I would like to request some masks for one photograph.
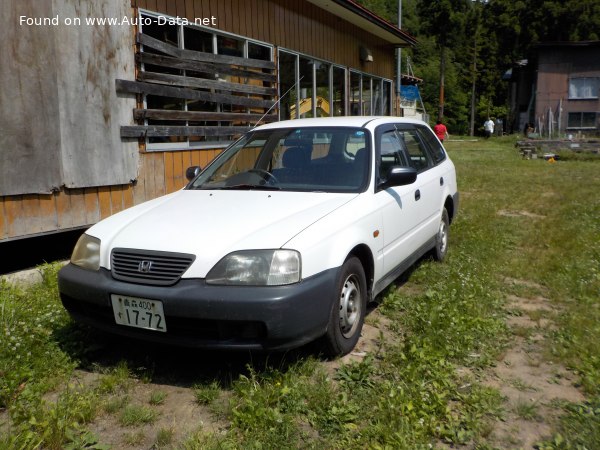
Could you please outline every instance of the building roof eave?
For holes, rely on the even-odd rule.
[[[321,8],[326,10],[332,14],[345,20],[384,40],[390,45],[394,47],[406,47],[413,46],[417,44],[416,38],[375,14],[371,11],[365,8],[353,0],[306,0],[309,2]]]

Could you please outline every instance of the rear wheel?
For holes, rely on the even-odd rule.
[[[323,339],[324,343],[324,349],[328,356],[341,356],[347,354],[355,347],[361,332],[365,317],[367,296],[366,279],[363,267],[359,259],[351,256],[341,267],[331,313],[327,332]]]
[[[443,261],[445,258],[448,250],[449,230],[449,216],[446,208],[444,208],[442,214],[436,239],[435,247],[433,251],[433,255],[435,260],[439,261]]]

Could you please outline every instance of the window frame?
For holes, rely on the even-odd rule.
[[[300,95],[300,58],[329,66],[329,76],[328,99],[330,107],[330,117],[365,115],[362,110],[355,114],[351,111],[352,95],[352,74],[357,75],[359,79],[359,104],[362,105],[364,96],[363,81],[368,81],[371,93],[375,92],[375,84],[380,97],[376,103],[371,94],[370,103],[370,116],[390,115],[392,108],[392,80],[379,76],[351,68],[306,54],[282,47],[277,47],[277,69],[278,77],[281,76],[280,66],[281,52],[295,57],[295,76],[296,110],[299,111]],[[334,70],[342,70],[344,74],[344,91],[343,114],[337,115],[334,107],[335,93],[338,86],[334,84]],[[317,83],[316,78],[316,65],[312,64],[312,106],[311,111],[312,117],[317,117],[316,112]],[[278,94],[281,102],[281,96],[287,93],[279,90]],[[379,111],[372,111],[377,102]],[[279,109],[279,120],[284,120],[281,115],[281,109]],[[278,88],[281,89],[281,82],[278,82]],[[387,95],[384,87],[387,83]]]
[[[416,126],[417,131],[430,154],[434,167],[444,162],[447,158],[447,154],[443,146],[436,137],[432,130],[425,126],[421,125]]]
[[[358,87],[360,85],[359,100],[360,107],[358,113],[360,114],[353,114],[350,110],[348,115],[366,115],[362,113],[364,109],[364,77],[368,77],[370,90],[369,106],[370,116],[390,116],[392,109],[392,80],[379,76],[357,70],[353,68],[349,69],[350,79],[351,79],[352,74],[359,77]],[[373,97],[376,82],[379,84],[379,91],[380,95],[378,112],[373,110],[376,105]],[[384,85],[388,83],[387,98],[384,95],[385,92]],[[350,81],[350,91],[352,89],[352,85]]]
[[[311,64],[312,70],[311,74],[312,80],[312,86],[311,103],[312,101],[311,113],[312,117],[322,117],[316,115],[316,110],[317,104],[316,99],[317,95],[316,64],[313,63],[323,64],[328,66],[328,100],[330,108],[330,113],[329,117],[337,116],[332,108],[334,107],[334,94],[336,86],[333,84],[334,78],[333,73],[334,69],[344,70],[344,112],[347,112],[348,104],[348,83],[347,78],[348,70],[344,66],[300,52],[295,51],[282,47],[277,47],[277,53],[278,93],[279,102],[284,94],[290,95],[288,92],[281,92],[281,83],[279,78],[281,74],[280,67],[281,53],[284,53],[295,58],[295,82],[293,89],[296,95],[296,111],[300,111],[300,101],[301,97],[300,92],[300,59],[303,58],[314,64]],[[278,108],[279,120],[288,120],[281,117],[281,108]],[[301,117],[289,118],[293,120]]]
[[[426,165],[419,167],[415,167],[412,163],[411,153],[410,152],[408,146],[405,141],[404,137],[399,137],[401,142],[405,142],[404,150],[409,166],[417,169],[417,173],[420,174],[436,166],[434,159],[427,145],[418,129],[418,125],[415,124],[398,123],[394,124],[397,133],[414,131],[414,139],[418,147],[420,152],[426,161]]]
[[[139,31],[143,32],[144,21],[143,16],[155,19],[162,17],[173,20],[177,23],[168,25],[177,27],[177,47],[180,49],[186,49],[185,42],[185,28],[189,28],[201,31],[212,35],[212,54],[223,54],[218,52],[218,37],[233,39],[243,42],[243,57],[248,59],[248,50],[249,44],[257,45],[267,48],[270,53],[270,57],[269,61],[274,62],[275,50],[275,46],[266,42],[223,31],[213,28],[196,24],[192,22],[184,23],[183,19],[166,14],[141,8],[138,8],[138,15]],[[146,152],[165,151],[196,150],[225,148],[232,144],[236,139],[230,138],[226,140],[227,136],[217,137],[217,140],[194,141],[190,140],[191,136],[186,136],[185,141],[177,142],[150,142],[148,137],[145,138]],[[147,94],[143,94],[143,109],[147,109]],[[221,112],[224,104],[216,102],[217,112]],[[188,100],[182,99],[184,103],[184,109],[181,111],[188,111]],[[145,70],[145,64],[141,63],[139,67],[141,71]],[[144,119],[144,125],[148,126],[148,119]],[[140,45],[140,52],[144,52],[143,45]],[[187,72],[182,68],[183,75]],[[188,127],[190,121],[185,121]],[[219,123],[224,121],[217,120]]]
[[[600,84],[600,77],[586,76],[573,76],[568,78],[568,100],[596,100],[599,98]],[[588,80],[594,83],[589,87],[591,91],[591,95],[587,96],[582,96],[578,95],[581,91],[585,92],[585,88],[589,86],[586,83]],[[584,85],[577,86],[573,83],[576,81],[582,81]]]
[[[574,111],[572,112],[568,112],[567,119],[567,129],[574,130],[598,130],[598,123],[600,112],[592,111]],[[594,121],[593,119],[594,125],[592,126],[583,126],[584,122],[583,117],[586,114],[595,115]],[[572,116],[579,115],[578,125],[575,126],[571,124],[572,122]]]

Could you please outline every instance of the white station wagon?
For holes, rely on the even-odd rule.
[[[60,299],[74,319],[112,333],[150,341],[197,347],[260,350],[289,349],[320,338],[325,352],[332,356],[347,354],[354,348],[361,333],[368,303],[426,252],[441,261],[447,252],[449,226],[458,211],[458,194],[454,165],[429,127],[424,122],[394,117],[340,117],[283,121],[254,128],[229,147],[203,170],[188,168],[189,184],[180,191],[143,203],[101,221],[82,235],[74,250],[70,263],[59,274]]]

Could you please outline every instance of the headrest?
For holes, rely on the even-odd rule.
[[[283,166],[286,168],[300,168],[308,166],[310,163],[310,153],[308,148],[299,146],[287,148],[283,155],[282,160]]]

